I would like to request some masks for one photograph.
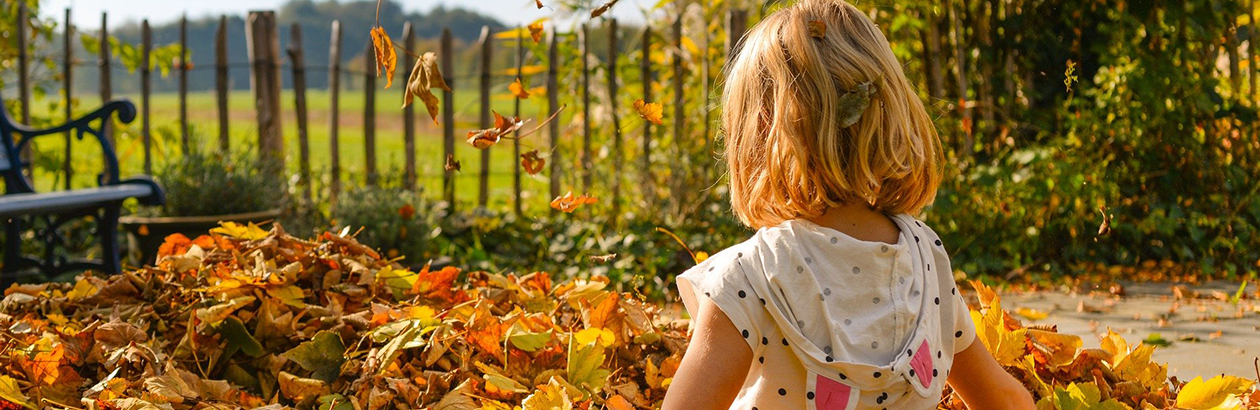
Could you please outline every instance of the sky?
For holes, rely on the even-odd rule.
[[[111,26],[147,18],[154,24],[177,20],[184,12],[191,18],[207,15],[234,14],[244,15],[249,10],[276,10],[287,0],[46,0],[41,6],[45,14],[55,16],[60,21],[66,7],[73,9],[71,18],[78,27],[88,28],[100,26],[101,12],[107,12]],[[438,5],[471,9],[493,16],[509,26],[527,24],[539,18],[551,16],[552,11],[546,8],[539,10],[534,5],[534,0],[397,0],[408,11],[426,11]],[[648,8],[655,4],[657,0],[621,0],[613,9],[613,16],[626,21],[642,21],[641,8]]]

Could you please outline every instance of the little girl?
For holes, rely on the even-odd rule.
[[[678,284],[685,307],[693,315],[694,336],[663,402],[665,410],[730,409],[934,409],[948,383],[971,409],[1034,409],[1030,394],[977,343],[968,310],[955,285],[945,245],[930,228],[911,217],[932,201],[940,180],[941,152],[932,121],[905,77],[883,34],[861,11],[841,0],[804,0],[769,16],[750,31],[726,78],[723,121],[733,209],[743,223],[758,230],[752,238],[717,254],[680,276]]]

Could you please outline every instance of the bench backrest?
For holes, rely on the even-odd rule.
[[[29,182],[22,173],[22,167],[19,154],[16,148],[15,135],[21,135],[21,129],[18,124],[4,107],[3,99],[0,99],[0,173],[5,181],[6,187],[6,193],[27,192],[32,192]]]

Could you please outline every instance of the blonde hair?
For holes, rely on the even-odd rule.
[[[754,228],[776,225],[786,220],[819,216],[829,208],[845,204],[866,203],[886,213],[914,213],[931,203],[940,182],[941,147],[933,123],[903,72],[882,32],[860,11],[843,0],[805,0],[766,17],[749,32],[736,59],[727,68],[722,120],[734,212],[744,224]],[[846,109],[841,97],[869,81],[876,89],[857,123],[842,128]],[[825,31],[821,37],[811,35],[810,26],[820,22]]]

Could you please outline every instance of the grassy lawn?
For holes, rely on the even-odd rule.
[[[405,158],[403,135],[402,84],[396,84],[389,89],[376,91],[376,150],[378,172],[382,179],[401,179]],[[353,185],[365,179],[364,92],[358,90],[341,92],[339,136],[343,185]],[[457,174],[457,196],[461,202],[473,202],[477,200],[480,153],[462,140],[467,131],[477,129],[480,109],[477,92],[462,91],[455,94],[456,136],[456,158],[462,162],[462,171]],[[440,195],[444,158],[441,126],[430,120],[422,104],[417,101],[414,107],[416,111],[416,149],[418,184],[435,197]],[[159,170],[163,162],[180,157],[178,95],[173,93],[153,94],[151,111],[154,169]],[[330,94],[323,90],[308,91],[308,130],[312,172],[325,179],[331,166],[329,128]],[[188,117],[194,145],[207,150],[217,149],[219,132],[217,106],[213,91],[188,94]],[[257,148],[257,127],[252,96],[249,91],[233,91],[229,98],[229,128],[233,150]],[[490,186],[492,203],[511,203],[512,173],[517,160],[512,154],[512,141],[505,140],[490,150]],[[44,191],[60,189],[64,177],[60,171],[64,151],[63,139],[51,136],[38,141],[36,160],[41,169],[36,175],[37,189]],[[118,150],[122,176],[142,174],[144,153],[139,115],[134,122],[117,128]],[[101,168],[100,152],[95,143],[73,141],[74,186],[95,186],[95,172]],[[286,161],[290,173],[297,173],[299,153],[293,91],[285,90],[282,99]],[[524,175],[522,185],[528,208],[547,207],[547,179],[541,174],[537,176]],[[546,116],[546,99],[539,96],[522,102],[522,118],[535,120],[524,127],[528,131]],[[504,114],[513,113],[513,100],[502,91],[492,96],[492,109]],[[545,153],[546,133],[544,129],[522,141],[522,152],[541,147]],[[75,113],[82,114],[99,106],[100,100],[96,96],[78,97]],[[60,109],[36,103],[33,115],[61,119]],[[579,129],[564,125],[565,139],[580,140]],[[567,124],[576,110],[569,109],[561,122]],[[139,97],[128,95],[139,109]],[[570,168],[574,158],[564,166]]]

